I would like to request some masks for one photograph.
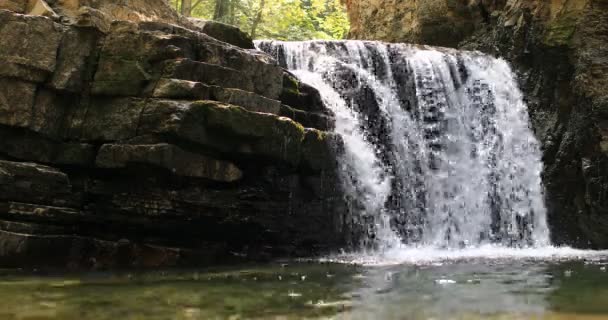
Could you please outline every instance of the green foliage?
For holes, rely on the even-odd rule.
[[[349,29],[349,22],[344,7],[339,0],[199,0],[192,0],[194,7],[191,16],[211,20],[215,16],[216,1],[225,1],[230,9],[226,15],[217,18],[218,21],[235,25],[247,33],[255,33],[254,38],[261,39],[294,40],[327,39],[344,39]],[[179,11],[181,0],[171,0],[174,7]]]

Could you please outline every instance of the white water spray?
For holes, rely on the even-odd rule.
[[[420,48],[409,45],[354,41],[311,42],[257,42],[258,47],[272,55],[282,64],[302,80],[318,89],[325,103],[336,115],[336,132],[344,138],[345,150],[340,163],[346,197],[353,206],[353,219],[367,230],[367,238],[362,245],[386,251],[401,247],[412,248],[420,247],[442,249],[483,248],[490,245],[505,248],[537,248],[550,245],[541,182],[542,163],[539,145],[530,128],[526,105],[507,62],[477,53],[444,49]]]

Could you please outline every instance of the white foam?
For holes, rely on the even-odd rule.
[[[404,247],[393,249],[380,253],[356,254],[342,254],[330,256],[320,260],[324,262],[354,264],[368,266],[386,266],[406,264],[417,265],[429,265],[441,263],[449,263],[470,260],[480,260],[495,263],[504,260],[512,261],[517,260],[550,261],[577,260],[599,260],[608,259],[608,250],[604,251],[583,250],[566,247],[557,247],[553,246],[522,248],[512,248],[494,245],[485,245],[477,247],[462,249],[442,249],[430,247]]]
[[[530,127],[527,108],[513,72],[505,61],[474,52],[455,51],[376,42],[346,41],[269,42],[262,41],[255,44],[275,57],[304,82],[318,89],[325,104],[336,115],[335,132],[342,137],[344,150],[339,157],[342,188],[349,207],[345,223],[352,225],[363,250],[374,248],[381,252],[398,248],[401,242],[422,246],[459,248],[499,243],[506,246],[545,246],[550,244],[541,178],[542,167],[540,145]]]

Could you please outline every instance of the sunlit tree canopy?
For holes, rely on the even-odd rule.
[[[234,25],[246,32],[256,39],[296,40],[323,39],[344,39],[349,29],[349,22],[343,5],[340,0],[170,0],[175,9],[183,14],[199,18],[218,21]]]

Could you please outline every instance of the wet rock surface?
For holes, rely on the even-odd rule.
[[[287,73],[272,58],[258,51],[240,48],[202,33],[199,28],[148,20],[143,14],[129,21],[84,23],[16,13],[25,12],[10,1],[0,6],[16,11],[0,10],[0,169],[0,267],[34,267],[45,266],[79,268],[138,267],[201,265],[319,254],[345,245],[344,206],[337,179],[334,146],[336,137],[326,132],[333,127],[333,118],[312,88],[298,91],[286,86]],[[69,10],[69,2],[47,2],[62,16]],[[103,13],[121,17],[120,12],[104,9]],[[289,86],[304,87],[296,79]]]
[[[188,20],[197,27],[201,29],[205,33],[217,39],[241,48],[248,49],[254,49],[255,47],[253,42],[249,35],[237,28],[233,26],[216,21],[204,20],[193,18],[189,18]]]
[[[390,0],[360,1],[347,1],[352,23],[351,36],[357,38],[439,45],[481,51],[503,57],[509,61],[518,73],[520,84],[525,94],[534,129],[543,146],[545,169],[543,174],[553,240],[557,243],[596,248],[608,248],[608,119],[608,63],[605,43],[608,39],[608,0],[549,1],[426,1],[422,4],[414,1],[395,2]]]

